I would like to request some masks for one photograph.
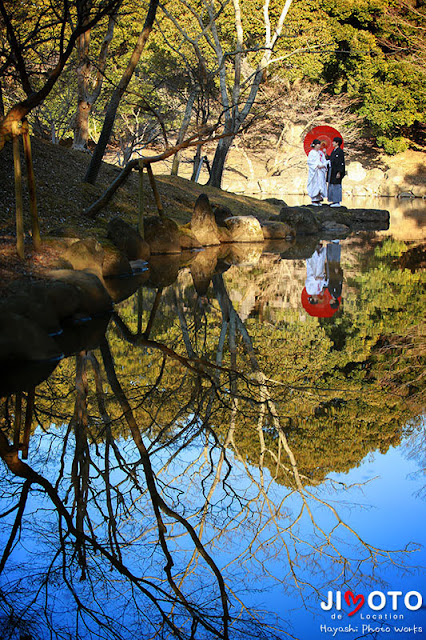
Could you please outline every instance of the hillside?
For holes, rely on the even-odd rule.
[[[84,215],[84,210],[100,197],[105,190],[118,175],[120,168],[111,164],[103,163],[99,179],[95,187],[82,182],[90,157],[88,153],[76,151],[33,138],[32,143],[37,190],[37,199],[42,239],[48,235],[74,235],[83,236],[91,234],[101,238],[106,236],[107,223],[114,216],[121,215],[126,221],[136,224],[138,213],[138,175],[135,171],[117,192],[104,210],[93,221]],[[27,262],[23,265],[15,253],[15,199],[12,148],[8,143],[0,153],[0,183],[2,187],[0,194],[0,288],[19,275],[37,275],[49,261],[51,250],[45,247],[40,255],[34,255],[31,248],[29,206],[26,184],[24,179],[24,206]],[[278,212],[278,208],[267,202],[200,185],[181,178],[164,175],[158,177],[158,187],[166,216],[170,216],[181,224],[189,222],[197,196],[204,192],[208,194],[212,204],[227,207],[236,215],[256,214],[260,218],[266,218]],[[145,175],[145,215],[157,214],[149,182]],[[21,156],[22,167],[25,173],[25,162]]]
[[[37,187],[37,196],[42,233],[50,232],[59,226],[67,226],[83,231],[89,228],[94,228],[102,233],[110,217],[118,213],[130,222],[136,222],[138,213],[138,175],[135,171],[119,190],[95,222],[84,216],[83,211],[98,198],[117,176],[121,169],[115,165],[104,163],[97,184],[93,186],[82,182],[90,158],[89,154],[55,145],[32,137],[34,164]],[[200,193],[205,192],[214,204],[229,207],[233,212],[247,215],[255,213],[263,217],[267,217],[277,211],[276,207],[256,199],[239,196],[217,189],[194,183],[185,179],[164,175],[157,178],[159,191],[161,196],[165,213],[181,224],[189,221],[195,201]],[[14,210],[15,204],[12,147],[9,143],[0,154],[0,181],[2,185],[0,196],[0,235],[14,235]],[[145,175],[145,206],[147,215],[156,213],[155,204],[147,177]],[[28,199],[25,191],[24,196],[24,206],[28,210]],[[154,175],[159,170],[153,165]],[[23,172],[25,167],[22,156]]]

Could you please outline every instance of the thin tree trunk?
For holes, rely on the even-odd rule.
[[[161,300],[163,289],[158,287],[154,301],[148,321],[147,326],[143,334],[143,338],[149,339],[155,319]]]
[[[90,164],[86,173],[84,181],[93,184],[95,183],[100,169],[105,150],[110,138],[115,120],[118,107],[121,99],[133,75],[135,69],[152,29],[159,0],[150,0],[148,12],[143,28],[129,62],[127,67],[117,87],[113,93],[108,107],[100,137]]]
[[[222,177],[226,159],[234,138],[234,134],[232,134],[227,137],[220,140],[216,148],[216,149],[212,165],[208,185],[219,188],[221,187]]]
[[[23,120],[22,133],[27,172],[27,178],[30,201],[32,236],[33,245],[36,251],[39,251],[41,247],[40,229],[38,216],[36,192],[36,187],[34,171],[32,157],[31,144],[27,121]]]
[[[195,87],[189,96],[187,103],[183,120],[181,125],[176,144],[178,145],[184,140],[190,121],[192,113],[194,102],[200,87]],[[177,176],[180,162],[180,157],[181,153],[177,152],[173,159],[171,174]]]
[[[22,442],[22,457],[25,461],[28,457],[28,453],[31,430],[32,420],[34,411],[35,391],[35,387],[32,387],[27,393],[27,400],[25,418],[23,439]]]
[[[88,101],[83,99],[78,101],[74,132],[73,149],[82,150],[86,149],[89,137],[89,117],[92,107],[92,106]]]
[[[22,189],[22,177],[20,155],[19,135],[15,133],[13,137],[13,146],[14,168],[15,190],[16,225],[16,245],[18,256],[22,259],[24,259],[24,227],[23,212]]]
[[[4,106],[3,95],[1,81],[0,83],[0,118],[3,117],[4,117],[5,113]]]
[[[227,74],[225,58],[215,20],[213,5],[209,5],[208,9],[212,25],[211,29],[213,37],[214,47],[220,68],[219,77],[221,98],[225,116],[225,131],[230,134],[227,142],[221,140],[217,147],[208,184],[220,188],[226,157],[233,140],[240,130],[254,104],[265,70],[271,61],[273,50],[278,39],[281,34],[284,22],[293,0],[285,0],[274,31],[272,32],[269,12],[270,8],[270,0],[265,0],[263,10],[264,26],[265,30],[264,53],[252,78],[248,95],[242,99],[241,88],[244,35],[240,0],[232,0],[234,8],[236,40],[236,50],[234,64],[234,76],[232,80],[232,96],[229,87],[230,83]]]
[[[199,165],[201,161],[201,152],[202,146],[198,144],[197,148],[193,163],[193,169],[191,177],[191,181],[196,181],[196,178],[198,170]]]

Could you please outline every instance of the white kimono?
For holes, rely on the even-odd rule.
[[[328,283],[326,276],[325,269],[326,251],[323,246],[318,254],[316,249],[311,257],[306,260],[307,275],[305,285],[306,290],[308,295],[319,295]]]
[[[307,191],[312,200],[319,201],[327,196],[326,180],[327,170],[327,161],[323,151],[317,151],[312,148],[308,155],[308,176]]]

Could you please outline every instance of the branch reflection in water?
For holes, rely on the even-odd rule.
[[[309,609],[329,589],[360,588],[375,582],[376,570],[390,563],[403,569],[414,546],[394,551],[377,547],[373,540],[363,539],[336,505],[333,482],[325,478],[330,470],[341,471],[359,463],[368,451],[399,443],[404,425],[412,414],[396,402],[385,416],[378,394],[385,391],[372,379],[320,376],[301,353],[301,341],[293,334],[293,344],[279,342],[285,336],[266,323],[255,329],[249,319],[245,323],[237,312],[218,262],[213,261],[195,292],[188,271],[180,274],[176,284],[153,291],[140,290],[135,298],[120,305],[98,350],[84,351],[62,363],[51,378],[33,391],[10,396],[3,401],[0,452],[5,464],[1,479],[2,503],[1,607],[3,638],[80,638],[272,638],[293,637],[285,620],[244,605],[246,593],[279,583],[284,592],[297,591],[301,605]],[[360,435],[360,424],[370,419],[377,426]],[[31,431],[29,463],[18,456],[27,449]],[[352,411],[362,392],[362,414]],[[20,436],[24,403],[26,408],[24,439]],[[375,415],[366,418],[369,405]]]

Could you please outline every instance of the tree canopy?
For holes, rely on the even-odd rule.
[[[262,101],[270,101],[275,83],[282,80],[323,87],[320,100],[327,102],[327,95],[349,99],[353,110],[358,114],[360,132],[362,123],[389,154],[424,142],[424,119],[426,96],[424,69],[424,41],[425,19],[421,4],[413,0],[367,0],[363,1],[317,0],[307,3],[295,0],[286,6],[276,0],[265,4],[244,0],[232,3],[165,2],[160,4],[150,40],[121,101],[111,142],[126,157],[146,144],[161,140],[167,146],[169,137],[177,136],[179,131],[222,122],[225,130],[237,130],[247,106],[253,115],[262,113]],[[1,40],[0,53],[2,112],[22,117],[36,109],[30,123],[39,132],[53,137],[54,141],[74,134],[82,92],[81,77],[84,70],[90,117],[87,136],[96,144],[105,114],[105,108],[128,64],[129,56],[143,27],[146,11],[131,0],[57,2],[52,11],[45,11],[43,3],[32,5],[2,0],[0,18]],[[83,32],[91,35],[86,37],[84,48],[81,40]],[[2,127],[6,132],[8,119],[4,118]],[[286,17],[279,27],[280,15]]]

